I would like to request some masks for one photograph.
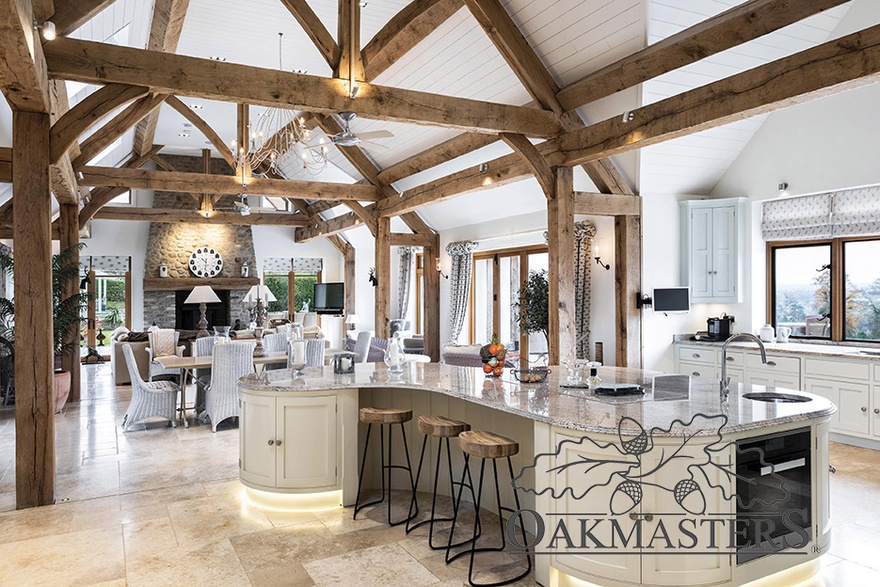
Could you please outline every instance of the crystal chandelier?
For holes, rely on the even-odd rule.
[[[236,140],[232,144],[237,170],[242,176],[244,186],[244,177],[256,172],[264,174],[270,171],[278,171],[278,167],[285,158],[296,158],[306,170],[313,174],[318,174],[326,168],[329,142],[322,134],[319,139],[313,142],[311,134],[304,117],[297,117],[295,111],[278,107],[271,107],[259,114],[255,124],[248,123],[248,145],[238,145]],[[279,69],[283,70],[281,48],[283,33],[279,32]]]

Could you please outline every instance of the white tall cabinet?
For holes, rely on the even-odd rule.
[[[681,202],[682,230],[681,281],[690,287],[691,302],[741,302],[742,260],[742,250],[744,242],[745,212],[746,197],[709,200],[689,200]]]

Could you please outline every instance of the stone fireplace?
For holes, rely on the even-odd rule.
[[[165,328],[194,329],[190,324],[194,312],[198,322],[198,306],[182,304],[195,285],[211,285],[221,299],[221,303],[208,306],[208,325],[233,325],[237,319],[246,325],[248,318],[242,301],[249,288],[256,283],[256,263],[251,226],[214,225],[186,223],[169,223],[151,222],[149,231],[144,272],[144,328],[153,324]],[[223,268],[216,278],[196,278],[188,269],[189,256],[195,249],[205,246],[212,247],[223,256]],[[155,191],[153,208],[191,210],[194,214],[199,205],[191,194]],[[168,155],[163,157],[177,170],[184,172],[202,172],[201,158]],[[225,160],[212,159],[212,173],[228,174],[230,170]],[[233,209],[234,196],[226,196],[215,202],[214,209]],[[242,268],[245,263],[250,267],[253,277],[241,278]],[[168,277],[160,278],[160,264],[165,261]]]

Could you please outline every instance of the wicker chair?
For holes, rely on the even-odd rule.
[[[132,424],[151,417],[159,417],[169,419],[172,426],[176,426],[176,417],[177,395],[180,390],[178,384],[168,381],[145,382],[139,374],[136,361],[130,345],[124,343],[123,352],[132,382],[132,398],[122,422],[123,432],[127,431]]]
[[[279,332],[264,336],[262,342],[265,352],[287,352],[289,336],[287,332]],[[268,364],[264,366],[264,370],[278,370],[286,368],[284,364]]]
[[[214,346],[212,365],[212,380],[206,396],[206,414],[210,419],[212,427],[212,432],[216,432],[217,425],[224,420],[239,415],[239,396],[237,388],[238,379],[254,372],[253,360],[254,342],[247,342],[241,341]]]
[[[318,339],[307,339],[304,341],[306,346],[305,351],[306,367],[324,367],[324,361],[325,342],[322,337]],[[288,367],[290,367],[292,359],[295,356],[291,347],[288,352]]]
[[[175,378],[179,377],[179,369],[165,369],[158,361],[161,357],[157,355],[154,357],[154,350],[156,347],[154,339],[161,332],[166,332],[172,329],[157,329],[149,333],[150,346],[146,348],[149,359],[149,366],[150,370],[149,375],[150,381],[154,381],[157,377],[170,378]],[[174,347],[176,355],[182,357],[185,347],[178,344],[180,332],[174,331]]]
[[[211,382],[211,368],[203,368],[195,370],[194,374],[197,388],[196,399],[196,413],[198,414],[204,411],[206,394]],[[214,345],[216,339],[212,336],[207,337],[197,338],[192,344],[192,356],[196,357],[201,356],[212,356]]]

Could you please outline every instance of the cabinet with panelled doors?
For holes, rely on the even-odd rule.
[[[682,236],[681,251],[681,283],[690,286],[691,302],[741,302],[745,216],[745,197],[722,199],[690,200],[681,202],[681,232]]]
[[[870,437],[872,430],[872,409],[880,407],[875,401],[872,407],[871,387],[872,361],[863,359],[848,360],[806,357],[804,367],[804,386],[806,391],[825,397],[837,405],[839,411],[831,418],[831,432],[864,437]],[[875,425],[874,432],[880,432]]]

